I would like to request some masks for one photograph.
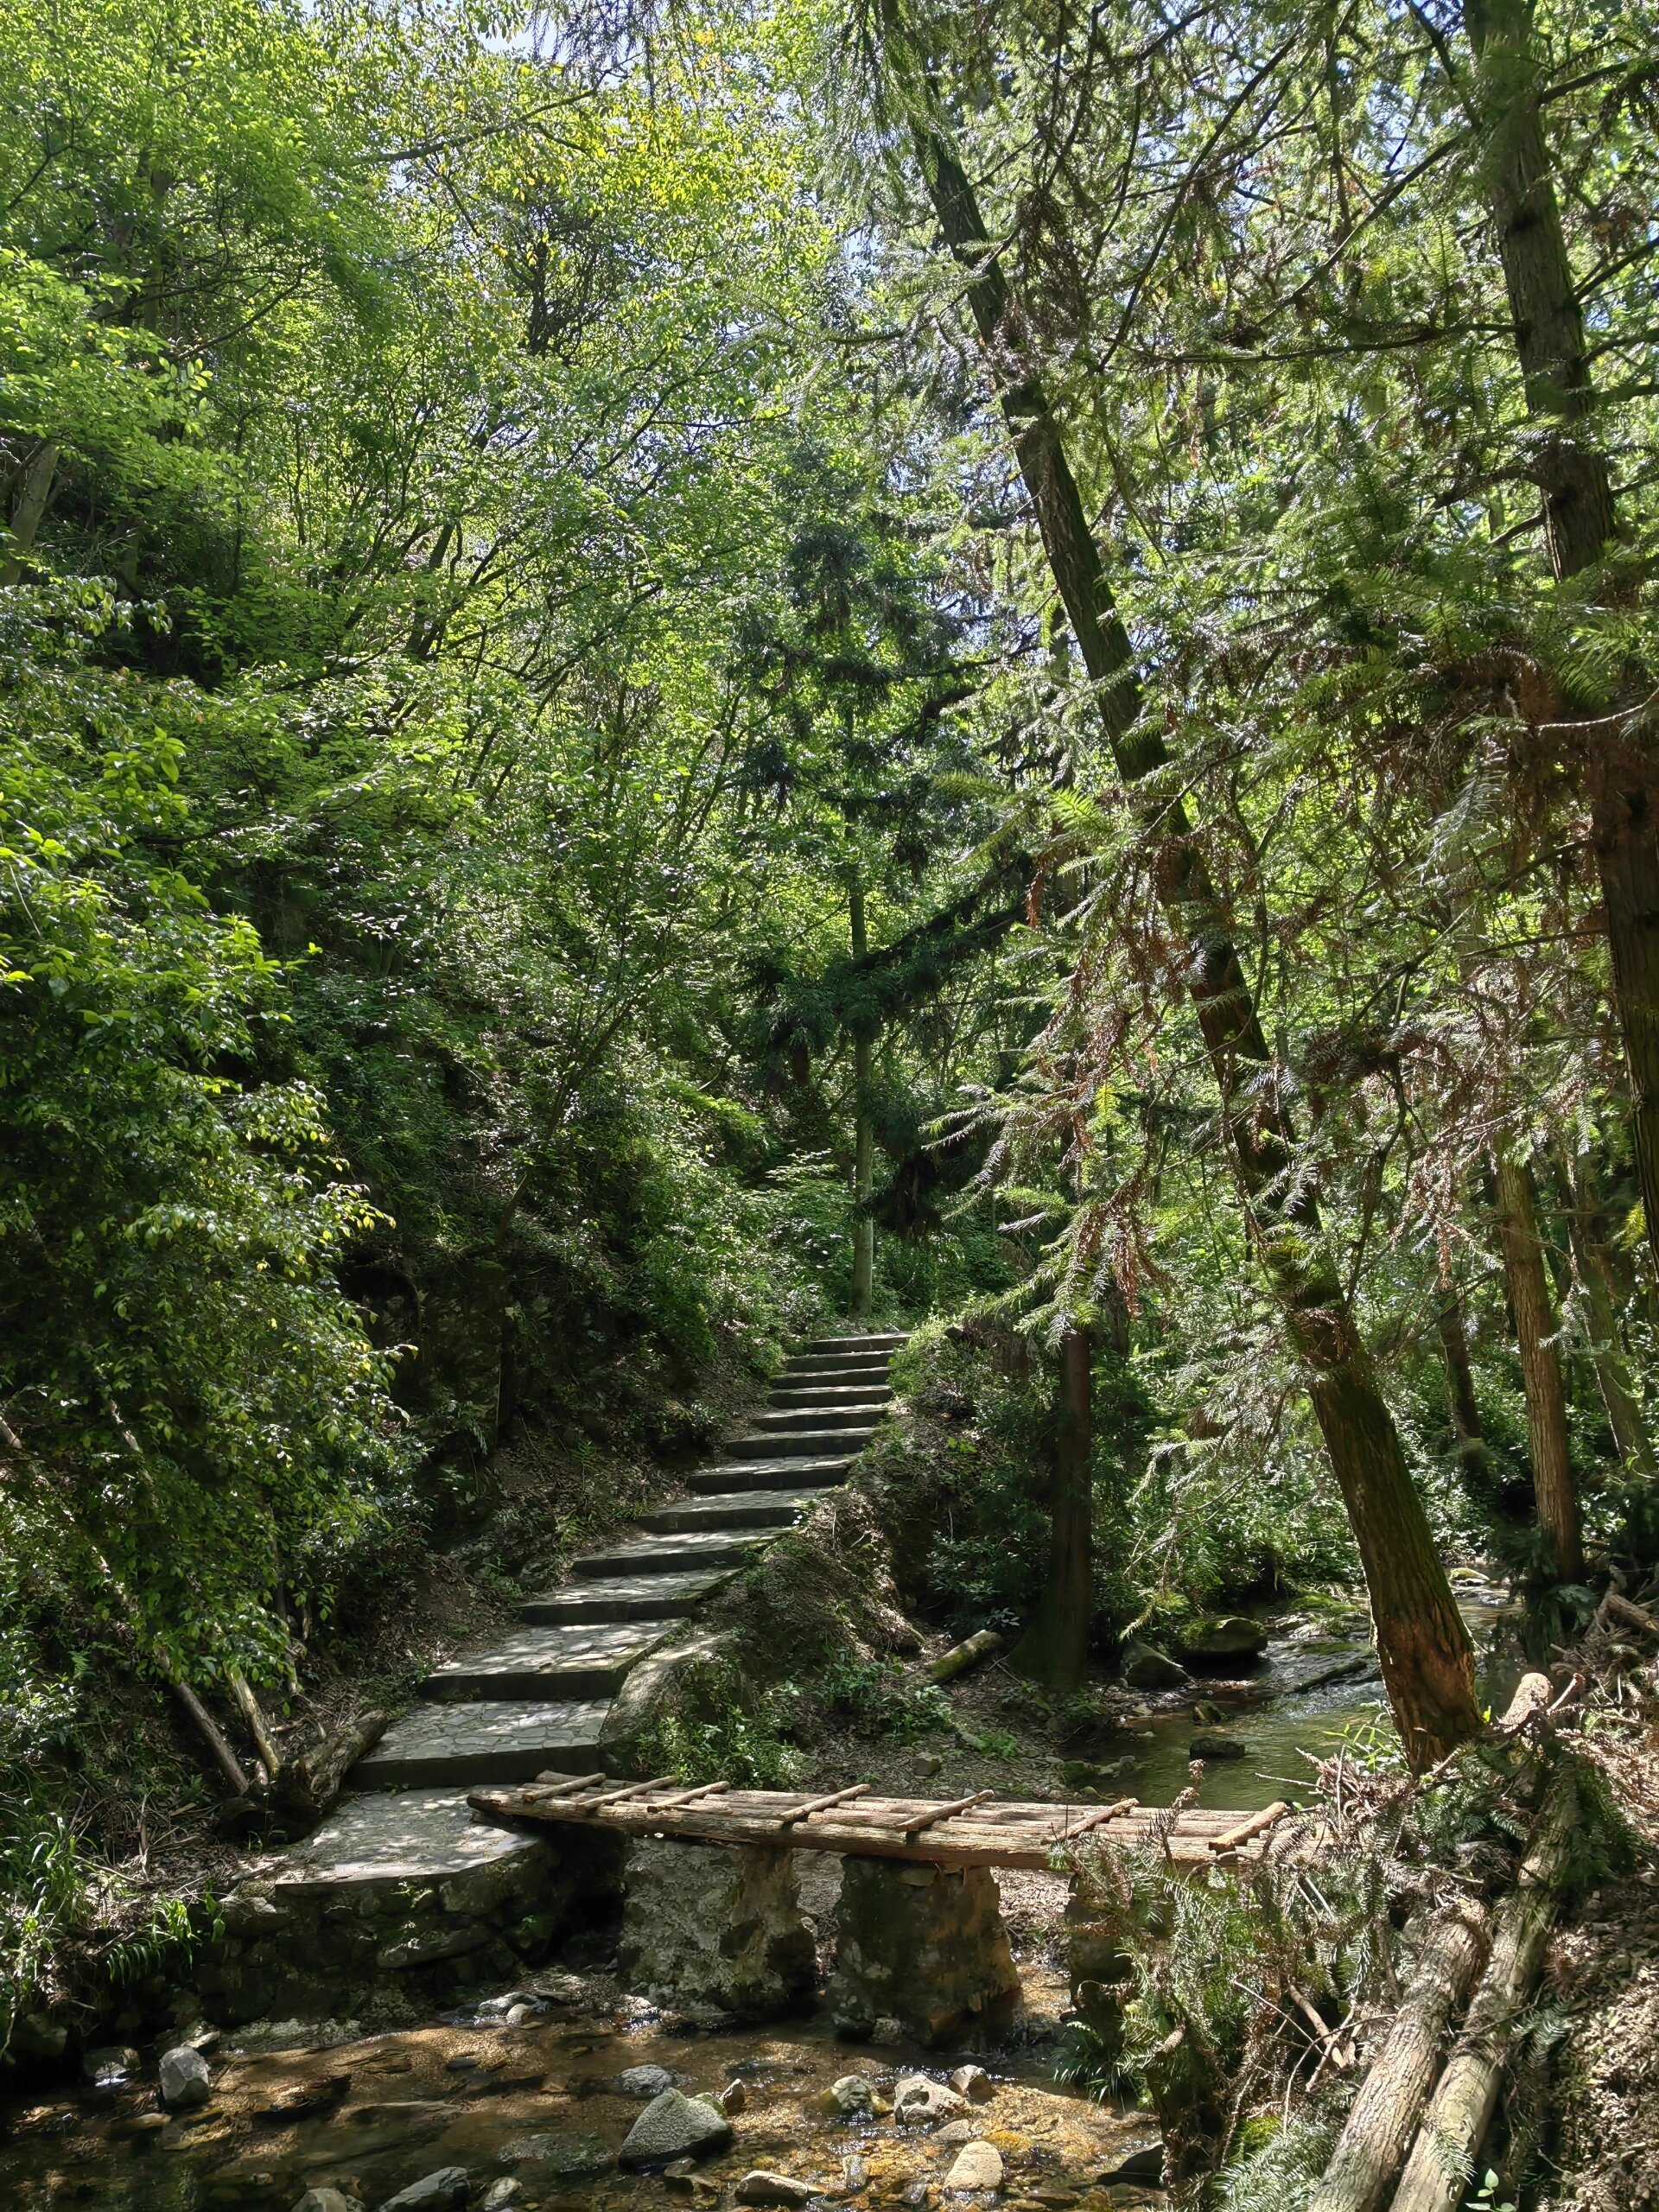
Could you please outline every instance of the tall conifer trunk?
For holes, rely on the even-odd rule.
[[[1528,410],[1544,431],[1529,456],[1542,494],[1548,554],[1558,579],[1575,575],[1600,560],[1614,534],[1616,517],[1608,464],[1593,435],[1591,420],[1595,403],[1582,310],[1569,258],[1543,126],[1541,78],[1526,0],[1464,0],[1464,23],[1478,64],[1478,109],[1484,140],[1484,182],[1504,281]],[[1632,1147],[1650,1249],[1659,1268],[1659,756],[1649,741],[1615,726],[1595,734],[1589,760],[1592,825],[1618,1017],[1630,1084]]]
[[[1262,1076],[1272,1065],[1247,979],[1179,795],[1160,791],[1147,805],[1147,835],[1155,844],[1154,880],[1160,901],[1188,948],[1188,986],[1221,1096],[1233,1164],[1250,1231],[1294,1345],[1364,1567],[1384,1681],[1408,1762],[1419,1771],[1478,1730],[1472,1651],[1387,1405],[1320,1229],[1317,1197],[1294,1171],[1294,1129]],[[884,20],[918,163],[946,244],[968,275],[967,296],[1047,557],[1090,680],[1104,734],[1122,780],[1133,787],[1167,764],[1167,747],[1144,717],[1132,652],[1016,301],[997,258],[925,66],[911,48],[894,0],[887,0]]]
[[[1496,1217],[1524,1386],[1538,1523],[1549,1541],[1555,1571],[1564,1581],[1578,1581],[1583,1567],[1577,1494],[1570,1454],[1564,1390],[1556,1338],[1559,1325],[1551,1300],[1538,1233],[1532,1179],[1526,1163],[1505,1153],[1495,1160]]]
[[[1092,1512],[1092,1367],[1093,1332],[1087,1324],[1072,1321],[1062,1335],[1055,1405],[1056,1433],[1050,1493],[1050,1554],[1044,1592],[1037,1613],[1011,1658],[1016,1670],[1059,1693],[1078,1688],[1085,1671],[1093,1608]]]
[[[873,1190],[873,1132],[866,1100],[872,1071],[872,1045],[868,1034],[861,1027],[854,1038],[855,1141],[853,1246],[849,1318],[861,1322],[869,1319],[873,1300],[874,1224],[866,1210]],[[850,944],[854,958],[862,960],[868,950],[865,894],[861,884],[855,882],[850,893]]]

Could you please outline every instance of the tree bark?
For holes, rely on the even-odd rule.
[[[873,1187],[873,1132],[866,1100],[872,1071],[872,1039],[861,1031],[854,1038],[855,1140],[853,1246],[849,1317],[855,1321],[868,1320],[873,1303],[874,1224],[867,1211]],[[861,885],[855,884],[850,893],[850,945],[855,959],[862,959],[868,950],[865,895]]]
[[[1589,365],[1582,309],[1569,258],[1542,122],[1541,87],[1527,0],[1465,0],[1464,24],[1478,63],[1478,106],[1486,143],[1484,189],[1504,279],[1528,410],[1547,429],[1532,456],[1543,497],[1548,554],[1555,576],[1569,578],[1599,562],[1615,533],[1617,517],[1606,460],[1590,432],[1596,397]],[[1630,1082],[1632,1145],[1650,1250],[1659,1268],[1659,760],[1650,741],[1617,730],[1596,738],[1589,761],[1592,823],[1618,1013]]]
[[[1468,1484],[1483,1494],[1491,1485],[1491,1459],[1474,1387],[1462,1300],[1453,1293],[1441,1306],[1437,1316],[1437,1330],[1445,1371],[1447,1408],[1456,1442],[1459,1467]]]
[[[1438,1920],[1427,1935],[1419,1964],[1379,2054],[1360,2089],[1325,2173],[1312,2196],[1308,2212],[1373,2212],[1406,2156],[1424,2101],[1436,2076],[1447,2024],[1472,1986],[1486,1949],[1485,1929],[1474,1918],[1483,1909],[1474,1905]]]
[[[1583,1569],[1577,1495],[1570,1455],[1565,1398],[1556,1339],[1559,1324],[1551,1302],[1538,1236],[1531,1173],[1525,1163],[1504,1153],[1495,1157],[1496,1222],[1516,1332],[1527,1408],[1531,1462],[1540,1527],[1550,1542],[1554,1570],[1563,1581],[1579,1581]]]
[[[48,439],[37,442],[17,472],[11,496],[8,527],[10,544],[0,563],[0,585],[10,587],[19,583],[29,568],[37,532],[50,501],[60,456],[59,444]]]
[[[1146,832],[1156,847],[1154,876],[1160,900],[1188,947],[1187,985],[1219,1090],[1232,1159],[1250,1230],[1306,1372],[1312,1402],[1358,1546],[1367,1580],[1384,1680],[1408,1761],[1419,1771],[1478,1731],[1472,1651],[1388,1408],[1321,1231],[1316,1194],[1294,1171],[1294,1131],[1263,1071],[1273,1065],[1247,979],[1179,793],[1162,790],[1147,794]],[[1159,730],[1141,716],[1141,696],[1130,646],[1049,398],[1031,357],[1024,321],[1001,267],[925,63],[913,53],[894,0],[884,9],[888,57],[898,71],[918,161],[946,244],[968,276],[967,297],[1052,574],[1094,690],[1097,712],[1120,778],[1135,787],[1169,764]]]
[[[1079,1688],[1085,1674],[1093,1607],[1092,1491],[1092,1331],[1087,1324],[1073,1321],[1061,1338],[1056,1406],[1056,1438],[1050,1497],[1050,1549],[1046,1588],[1037,1613],[1012,1656],[1011,1663],[1020,1673],[1062,1694]]]
[[[1645,1428],[1641,1406],[1621,1341],[1618,1317],[1618,1287],[1612,1260],[1603,1233],[1597,1179],[1592,1162],[1580,1158],[1567,1174],[1570,1199],[1567,1218],[1575,1276],[1585,1296],[1589,1332],[1589,1354],[1622,1465],[1630,1474],[1653,1479],[1659,1472],[1659,1465]]]
[[[1578,1808],[1569,1770],[1557,1774],[1514,1890],[1499,1908],[1491,1952],[1461,2033],[1421,2122],[1390,2212],[1451,2212],[1464,2201],[1468,2176],[1491,2120],[1514,2023],[1540,1970],[1548,1933],[1558,1909],[1570,1829]]]

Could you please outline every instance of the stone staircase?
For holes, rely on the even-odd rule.
[[[795,1522],[818,1492],[842,1484],[889,1405],[888,1362],[903,1335],[872,1333],[822,1338],[788,1361],[751,1429],[725,1447],[725,1457],[690,1475],[688,1497],[642,1516],[635,1535],[575,1560],[569,1585],[524,1602],[516,1630],[438,1668],[421,1686],[421,1702],[396,1723],[347,1777],[353,1792],[408,1789],[464,1791],[486,1783],[526,1781],[548,1770],[583,1773],[601,1767],[601,1729],[626,1675],[763,1544]],[[301,1847],[315,1859],[325,1830]]]

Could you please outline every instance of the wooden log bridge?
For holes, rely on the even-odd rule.
[[[950,1801],[886,1797],[862,1783],[826,1794],[738,1789],[720,1781],[689,1789],[668,1777],[622,1786],[601,1773],[573,1777],[549,1775],[527,1786],[480,1789],[469,1794],[469,1805],[486,1820],[503,1824],[581,1824],[613,1828],[627,1834],[730,1845],[760,1845],[919,1862],[944,1867],[1048,1867],[1071,1846],[1085,1840],[1127,1847],[1148,1841],[1163,1815],[1128,1796],[1106,1806],[1002,1801],[988,1791]],[[1183,1809],[1164,1839],[1173,1862],[1187,1866],[1242,1865],[1260,1858],[1288,1807],[1281,1802],[1255,1815]]]

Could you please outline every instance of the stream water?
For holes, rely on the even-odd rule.
[[[1220,1693],[1214,1732],[1243,1746],[1243,1757],[1207,1761],[1198,1802],[1211,1808],[1249,1811],[1306,1794],[1313,1778],[1312,1761],[1332,1757],[1346,1735],[1363,1732],[1386,1710],[1364,1616],[1357,1611],[1347,1624],[1307,1625],[1272,1637],[1242,1700]],[[1111,1761],[1115,1785],[1148,1805],[1167,1805],[1189,1783],[1189,1749],[1195,1733],[1191,1697],[1207,1694],[1201,1681],[1176,1710],[1141,1723],[1142,1743]],[[1479,1689],[1483,1702],[1501,1710],[1519,1678],[1522,1663],[1512,1632],[1516,1609],[1503,1591],[1468,1580],[1459,1590],[1459,1604],[1479,1656]]]
[[[12,2212],[289,2212],[307,2190],[331,2184],[370,2207],[438,2168],[465,2167],[476,2208],[488,2183],[512,2179],[521,2212],[654,2212],[681,2202],[717,2206],[751,2167],[775,2167],[855,2208],[939,2207],[951,2152],[885,2120],[824,2119],[813,2100],[839,2074],[861,2072],[882,2092],[909,2070],[942,2075],[963,2055],[836,2044],[823,2017],[711,2034],[666,2018],[604,1976],[552,1970],[528,1977],[535,2018],[513,2028],[486,2011],[378,2032],[359,2022],[224,2035],[213,2050],[213,2100],[200,2114],[169,2119],[157,2108],[152,2063],[131,2085],[32,2095],[0,2109],[0,2207]],[[1067,1999],[1052,1937],[1065,1893],[1059,1876],[1008,1875],[1003,1901],[1026,1987],[1027,2016],[1006,2047],[974,2053],[998,2083],[995,2099],[974,2113],[975,2132],[995,2142],[1007,2163],[1006,2212],[1086,2212],[1163,2200],[1137,2183],[1105,2181],[1150,2134],[1145,2120],[1055,2086],[1051,2059]],[[1200,1793],[1206,1806],[1245,1810],[1306,1792],[1315,1760],[1380,1714],[1381,1693],[1362,1615],[1348,1621],[1296,1624],[1274,1635],[1246,1691],[1219,1694],[1216,1731],[1243,1746],[1243,1755],[1207,1764]],[[624,2068],[664,2066],[688,2093],[711,2093],[741,2079],[746,2096],[732,2149],[680,2178],[621,2174],[614,2156],[639,2107],[617,2084]],[[1186,1785],[1198,1686],[1179,1709],[1154,1714],[1103,1763],[1114,1789],[1164,1805]],[[1501,1592],[1467,1583],[1459,1595],[1483,1658],[1483,1694],[1498,1704],[1518,1673]],[[803,1883],[806,1907],[827,1923],[832,1860]]]

